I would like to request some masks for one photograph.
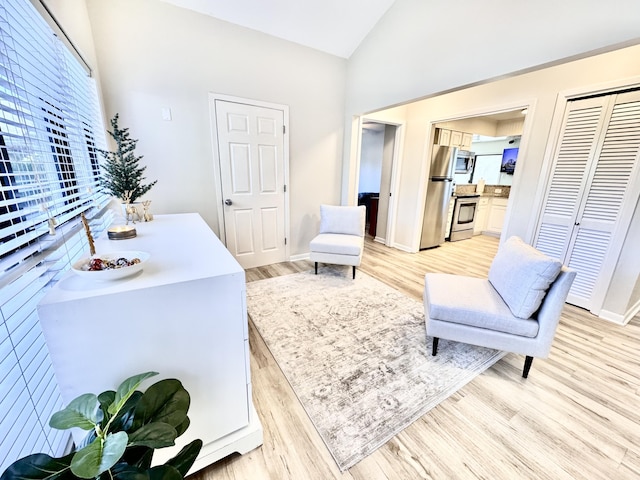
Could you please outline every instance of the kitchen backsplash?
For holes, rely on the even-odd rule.
[[[510,186],[500,185],[485,185],[482,195],[487,196],[503,197],[505,198],[509,197],[510,193]],[[456,184],[455,194],[471,194],[476,193],[476,184]]]

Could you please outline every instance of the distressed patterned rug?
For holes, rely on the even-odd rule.
[[[355,281],[351,279],[351,267],[322,267],[317,276],[311,271],[247,283],[248,313],[341,470],[351,467],[500,359],[505,353],[494,350],[441,340],[437,357],[431,357],[431,338],[426,338],[423,304],[358,270]]]

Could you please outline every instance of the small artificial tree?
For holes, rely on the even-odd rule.
[[[118,123],[119,113],[115,115],[110,121],[113,130],[108,132],[115,141],[117,148],[115,152],[98,150],[107,161],[102,165],[103,174],[101,185],[110,193],[123,201],[132,203],[149,191],[157,183],[157,179],[146,185],[142,183],[145,178],[143,174],[146,168],[138,165],[143,156],[136,156],[134,152],[138,140],[130,138],[128,128],[119,128]]]

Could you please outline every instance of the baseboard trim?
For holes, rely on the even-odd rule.
[[[609,322],[619,325],[623,325],[625,324],[624,320],[624,316],[616,313],[605,310],[601,310],[598,316],[598,318],[600,318]]]
[[[392,245],[392,247],[407,253],[416,253],[415,250],[408,246],[407,246],[400,244],[396,243]]]
[[[292,262],[303,260],[309,260],[310,256],[310,253],[304,253],[306,254],[302,254],[294,255],[290,256],[290,257],[289,261]]]
[[[630,308],[626,311],[624,315],[618,314],[604,310],[600,311],[600,317],[618,324],[623,325],[627,325],[634,317],[640,313],[640,299]]]

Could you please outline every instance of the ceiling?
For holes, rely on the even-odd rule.
[[[349,58],[366,36],[396,0],[214,0],[160,0],[174,5],[208,15],[229,22],[344,58]]]

